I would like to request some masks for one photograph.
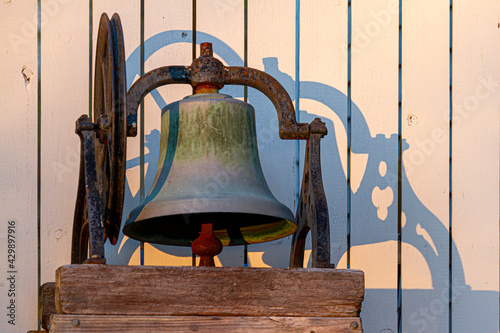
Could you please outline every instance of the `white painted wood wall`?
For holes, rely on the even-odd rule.
[[[248,15],[248,65],[268,72],[283,84],[300,110],[301,122],[320,116],[330,130],[322,145],[322,166],[331,219],[332,261],[340,268],[350,267],[364,270],[366,277],[366,296],[362,310],[365,332],[497,332],[499,328],[499,129],[500,28],[498,1],[450,1],[436,0],[407,1],[385,0],[368,1],[352,0],[277,1],[249,0],[246,9],[244,0],[196,1],[143,0],[145,71],[164,65],[189,65],[192,59],[193,10],[196,14],[196,42],[213,41],[215,54],[229,65],[243,65],[245,57],[245,35],[244,16]],[[100,13],[120,13],[124,29],[129,86],[140,74],[141,0],[5,0],[0,3],[0,254],[0,332],[20,332],[37,328],[37,286],[53,280],[56,267],[70,262],[70,243],[79,164],[79,139],[74,133],[75,119],[90,110],[91,68]],[[295,142],[278,140],[276,112],[262,94],[249,89],[248,100],[256,107],[260,154],[265,175],[276,197],[293,209],[295,204],[296,176],[301,176],[303,145],[298,156]],[[126,214],[148,193],[156,167],[160,106],[190,94],[189,86],[171,86],[145,98],[143,178],[141,174],[141,139],[132,137],[128,143]],[[249,247],[249,266],[287,267],[290,239]],[[190,249],[145,244],[144,257],[145,265],[191,265]],[[16,326],[8,323],[9,290],[8,221],[15,221]],[[109,264],[140,264],[139,243],[122,237],[116,247],[106,246]],[[242,266],[243,247],[227,248],[218,258],[217,265]],[[229,87],[224,92],[243,99],[243,87]],[[398,161],[402,160],[402,179],[398,184]]]

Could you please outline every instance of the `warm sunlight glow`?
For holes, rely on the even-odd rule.
[[[386,242],[360,246],[355,246],[351,248],[351,268],[364,270],[365,276],[365,287],[372,289],[393,289],[397,288],[397,278],[391,271],[388,275],[386,270],[382,269],[380,261],[370,260],[366,257],[369,252],[371,256],[377,257],[381,253],[386,253],[397,250],[397,241],[388,241]],[[407,244],[402,244],[403,258],[412,258],[407,261],[402,261],[404,275],[403,278],[403,288],[407,285],[411,285],[411,289],[432,289],[432,281],[431,274],[425,259],[419,251],[411,245]],[[339,267],[345,267],[347,259],[347,254],[345,253],[340,260],[338,264]],[[392,266],[398,263],[387,263]]]

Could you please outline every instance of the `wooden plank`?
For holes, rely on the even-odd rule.
[[[350,267],[363,270],[366,274],[366,298],[363,309],[362,317],[365,324],[372,332],[389,331],[398,331],[397,323],[398,251],[397,235],[398,229],[397,205],[398,119],[398,3],[394,1],[377,0],[379,1],[352,2],[351,82],[352,91],[351,120],[352,124],[351,139],[351,232]]]
[[[296,63],[295,54],[295,0],[275,1],[257,0],[259,1],[248,1],[248,66],[264,71],[274,77],[283,85],[294,101],[295,98],[295,67]],[[295,212],[295,194],[299,189],[295,189],[295,174],[302,171],[296,170],[295,161],[295,141],[281,140],[278,135],[278,119],[274,106],[263,94],[249,87],[248,92],[248,101],[256,110],[256,125],[259,154],[264,175],[271,190],[275,197]],[[291,237],[277,241],[249,246],[248,250],[249,266],[288,267]]]
[[[239,317],[217,316],[158,316],[150,317],[128,316],[66,315],[55,315],[52,321],[50,333],[65,332],[96,332],[111,331],[130,332],[159,331],[191,332],[195,331],[210,332],[219,332],[228,330],[232,332],[308,332],[362,332],[360,318],[288,317]]]
[[[80,141],[75,132],[75,121],[81,114],[89,114],[89,3],[85,0],[59,2],[41,1],[41,12],[52,13],[43,25],[41,35],[41,154],[41,226],[41,247],[40,251],[42,267],[41,282],[53,281],[56,268],[63,264],[70,263],[72,228],[79,173],[80,157]]]
[[[466,1],[453,1],[453,77],[452,169],[452,236],[454,242],[452,256],[452,331],[497,332],[499,325],[499,178],[499,70],[500,46],[498,42],[499,37],[498,20],[499,5],[497,1],[484,1],[473,3]]]
[[[339,268],[346,268],[345,262],[343,267],[338,267],[339,260],[346,251],[347,247],[347,185],[346,181],[347,155],[347,137],[346,133],[347,115],[347,55],[345,51],[347,46],[347,0],[335,2],[325,0],[317,0],[312,2],[301,2],[300,17],[300,121],[310,123],[314,118],[319,117],[325,122],[329,132],[321,141],[321,156],[323,179],[328,205],[330,220],[331,262]],[[302,177],[305,142],[302,142],[300,152],[301,163],[298,171]]]
[[[402,197],[403,225],[401,237],[403,243],[401,259],[402,267],[402,329],[409,332],[416,331],[443,332],[448,330],[448,280],[449,262],[448,257],[449,189],[449,101],[449,21],[445,18],[449,17],[449,1],[404,2],[403,7],[402,78],[404,94],[402,104],[402,136],[405,143],[403,155],[404,172],[402,179]],[[424,316],[427,312],[436,319],[431,321]]]
[[[215,315],[246,316],[300,316],[323,317],[356,317],[359,313],[364,293],[364,272],[353,270],[314,269],[280,269],[229,267],[175,267],[141,266],[79,265],[61,266],[57,271],[56,288],[56,307],[59,314],[117,314],[140,315]]]
[[[146,1],[144,5],[144,19],[145,61],[144,68],[146,72],[162,66],[182,65],[187,66],[192,63],[192,1],[181,2],[170,0],[168,1]],[[160,147],[161,117],[161,111],[164,106],[192,94],[191,86],[178,84],[161,87],[144,97],[144,108],[145,162],[144,166],[145,174],[145,185],[144,192],[147,197],[153,182],[157,168]],[[144,243],[144,264],[149,265],[159,265],[184,266],[191,265],[192,257],[190,247],[178,247]],[[139,192],[135,195],[139,198]]]
[[[37,96],[38,83],[37,46],[37,6],[35,1],[5,1],[0,4],[0,38],[1,52],[0,71],[2,75],[0,82],[0,108],[3,120],[0,125],[0,153],[3,158],[0,163],[0,187],[0,267],[1,273],[0,294],[0,305],[2,309],[2,319],[0,323],[0,332],[26,331],[37,327],[36,305],[33,301],[37,296],[37,278],[38,274],[37,251]]]
[[[57,313],[55,305],[55,282],[48,282],[39,287],[38,302],[38,316],[40,324],[42,328],[47,330],[48,326],[50,323],[50,316]]]
[[[139,76],[140,72],[140,52],[139,48],[140,40],[140,1],[138,0],[124,2],[117,0],[99,0],[93,2],[93,38],[93,65],[95,62],[95,56],[99,23],[102,13],[106,13],[110,19],[115,12],[120,15],[123,30],[127,77],[127,90]],[[139,147],[140,141],[138,137],[132,138],[127,138],[127,154],[125,194],[122,224],[129,212],[139,204],[139,165],[137,162],[139,158]],[[128,238],[121,232],[116,245],[112,246],[109,242],[105,242],[105,255],[108,263],[115,264],[140,264],[139,249],[139,242]]]

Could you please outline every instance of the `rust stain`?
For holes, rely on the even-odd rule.
[[[412,126],[416,124],[417,122],[417,116],[413,114],[410,114],[407,116],[407,120],[408,126]]]

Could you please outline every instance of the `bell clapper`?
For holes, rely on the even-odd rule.
[[[213,234],[213,223],[203,223],[201,226],[201,233],[199,237],[193,241],[191,247],[194,254],[200,256],[200,261],[199,266],[215,266],[213,257],[222,252],[222,243]]]

